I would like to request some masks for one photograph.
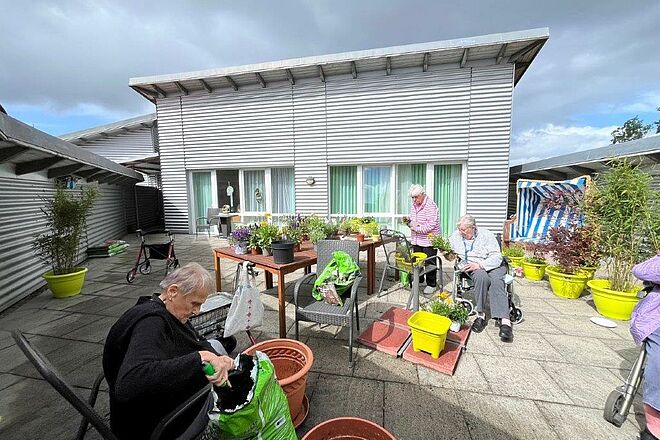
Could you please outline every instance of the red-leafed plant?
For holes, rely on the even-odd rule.
[[[595,232],[593,227],[588,226],[580,227],[574,225],[567,227],[563,226],[552,228],[548,231],[547,241],[544,247],[556,263],[560,272],[567,274],[574,274],[584,266],[598,260],[597,253],[597,241]]]
[[[524,261],[528,262],[528,263],[537,265],[546,264],[545,257],[546,252],[547,252],[545,244],[541,243],[524,243],[525,253],[525,257]]]

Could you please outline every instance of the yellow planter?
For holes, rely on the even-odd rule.
[[[46,280],[49,288],[55,298],[64,298],[76,295],[80,293],[83,285],[88,268],[82,267],[77,267],[77,272],[61,275],[53,275],[53,271],[46,272],[43,276]]]
[[[565,274],[559,271],[557,266],[548,266],[546,270],[551,288],[554,294],[559,297],[573,299],[579,298],[586,286],[587,281],[590,279],[587,272],[580,271],[575,274]]]
[[[598,269],[598,267],[592,266],[585,266],[581,268],[581,270],[588,274],[588,279],[591,280],[595,277],[594,276],[595,273]]]
[[[508,256],[506,257],[510,262],[511,267],[515,268],[518,267],[522,267],[522,259],[523,261],[524,257],[516,257]]]
[[[416,311],[408,320],[408,324],[412,331],[412,338],[413,348],[415,352],[423,351],[429,353],[434,359],[438,358],[445,345],[447,333],[451,324],[451,320],[447,317],[438,315],[427,311]]]
[[[636,288],[628,292],[620,292],[609,289],[610,285],[609,280],[603,279],[595,279],[587,282],[592,294],[597,311],[602,315],[608,318],[627,321],[630,320],[631,314],[635,306],[639,301],[637,294],[640,288]]]
[[[523,273],[525,277],[530,280],[539,281],[543,280],[543,279],[547,265],[546,263],[540,264],[534,264],[523,260],[522,263]]]
[[[407,262],[404,257],[395,256],[396,266],[400,269],[410,272],[412,272],[413,263]],[[413,252],[411,255],[411,259],[414,264],[418,264],[418,262],[427,258],[426,254],[422,252]]]

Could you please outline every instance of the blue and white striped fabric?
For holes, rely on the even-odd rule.
[[[517,220],[512,226],[510,232],[510,240],[520,242],[537,242],[543,240],[551,227],[565,226],[570,223],[574,222],[581,224],[582,218],[575,208],[564,206],[556,209],[544,207],[543,201],[562,193],[581,200],[589,180],[589,176],[582,176],[571,180],[559,181],[538,181],[521,179],[517,181],[517,210],[516,214]]]

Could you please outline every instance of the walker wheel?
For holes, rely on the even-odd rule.
[[[626,420],[627,414],[621,414],[621,406],[623,405],[624,397],[618,390],[613,390],[609,395],[606,401],[604,409],[603,416],[607,421],[613,424],[618,427],[621,427]]]
[[[141,265],[139,269],[140,273],[146,275],[150,273],[151,273],[151,265],[149,261],[148,261]]]
[[[516,307],[512,307],[510,311],[510,319],[512,323],[517,324],[518,324],[523,321],[523,314],[522,310]]]
[[[126,279],[128,283],[132,283],[134,281],[137,272],[135,268],[133,268],[127,273],[126,278]]]

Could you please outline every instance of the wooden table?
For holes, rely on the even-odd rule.
[[[286,264],[276,264],[271,256],[245,254],[237,255],[233,247],[217,248],[213,249],[217,292],[222,290],[222,281],[220,259],[224,258],[240,263],[246,261],[254,263],[256,268],[264,270],[266,289],[273,288],[273,275],[277,276],[279,319],[279,333],[281,338],[286,338],[285,297],[285,275],[302,268],[307,272],[317,261],[317,256],[310,242],[304,242],[301,251],[294,253],[294,262]],[[372,295],[375,285],[375,249],[382,243],[369,240],[360,243],[360,251],[367,251],[367,293]]]

